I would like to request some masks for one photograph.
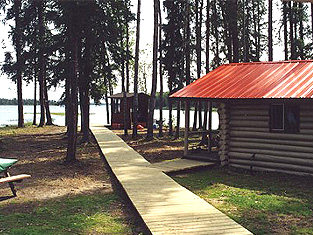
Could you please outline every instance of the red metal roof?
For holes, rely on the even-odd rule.
[[[313,98],[313,60],[303,60],[301,61],[262,62],[244,63],[235,63],[223,65],[210,72],[206,75],[185,87],[171,95],[171,97],[182,98],[182,97],[195,98],[207,98],[218,99],[233,98],[237,99],[256,98]]]

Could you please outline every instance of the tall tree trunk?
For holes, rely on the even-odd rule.
[[[126,92],[129,93],[130,80],[129,65],[130,56],[129,45],[129,27],[128,23],[129,23],[127,19],[125,23],[126,25]]]
[[[88,29],[87,34],[87,35],[85,39],[85,53],[83,58],[82,59],[84,64],[80,66],[82,70],[83,68],[82,76],[79,77],[79,93],[80,97],[81,117],[81,130],[83,134],[83,138],[82,138],[81,142],[88,143],[90,138],[89,134],[90,128],[90,97],[89,90],[93,67],[92,60],[93,62],[92,53],[92,43],[89,35],[90,35],[91,31],[90,33]]]
[[[73,12],[70,13],[70,20],[68,28],[68,33],[70,53],[71,68],[69,82],[70,91],[69,100],[69,105],[68,109],[69,117],[67,128],[68,139],[67,148],[66,162],[69,163],[76,161],[77,132],[78,105],[77,95],[78,79],[77,75],[78,73],[78,46],[77,25],[77,17],[74,15],[77,14],[75,10],[76,2],[71,3],[74,7]]]
[[[294,59],[298,59],[298,47],[297,43],[298,39],[297,30],[297,22],[298,24],[297,18],[298,18],[297,14],[299,14],[298,9],[298,3],[294,2],[293,5],[293,19],[294,35]]]
[[[260,20],[260,3],[258,0],[257,5],[257,32],[256,30],[257,34],[257,42],[256,53],[257,61],[260,61],[261,54],[260,50],[261,52],[261,37]]]
[[[34,79],[34,95],[33,110],[33,123],[31,124],[36,125],[37,121],[36,123],[37,107],[37,73],[38,75],[37,69],[37,65],[35,60],[35,64]]]
[[[128,123],[129,119],[128,110],[129,112],[127,105],[127,98],[125,86],[125,66],[124,55],[122,55],[122,75],[122,86],[123,100],[122,98],[123,106],[123,120],[124,136],[127,136],[128,134]],[[121,47],[123,44],[123,38],[121,38]],[[122,49],[123,51],[123,46]]]
[[[90,114],[90,103],[89,92],[88,87],[86,88],[79,89],[80,102],[81,112],[81,129],[83,136],[81,142],[84,143],[88,143],[89,141],[89,132]]]
[[[202,33],[202,27],[203,15],[202,10],[203,12],[203,0],[201,0],[200,3],[200,5],[198,11],[199,16],[198,21],[198,25],[197,46],[197,72],[198,80],[201,76],[201,72],[202,56],[201,58],[202,49],[201,42],[202,36],[201,31]],[[202,128],[202,103],[203,102],[199,101],[199,128]]]
[[[16,63],[17,67],[16,71],[17,89],[18,109],[18,127],[24,127],[23,105],[22,90],[22,71],[23,67],[22,54],[22,45],[21,38],[22,34],[21,29],[21,15],[20,17],[21,9],[21,1],[14,1],[14,7],[15,27],[15,32],[14,34],[15,40],[14,42],[16,54]]]
[[[108,94],[108,90],[106,88],[105,95],[105,99],[106,109],[106,113],[107,123],[109,124],[110,123],[109,104]]]
[[[177,112],[176,123],[175,138],[176,139],[178,139],[180,135],[180,118],[181,104],[180,100],[177,100]]]
[[[313,40],[313,3],[311,3],[311,28],[312,36],[311,34],[312,38],[312,42]]]
[[[209,73],[210,69],[210,64],[209,60],[210,52],[210,0],[207,0],[206,19],[206,73]],[[205,130],[206,130],[208,115],[208,105],[206,100],[205,102],[204,113],[203,128]],[[202,141],[204,141],[207,135],[203,133],[202,137]]]
[[[203,0],[199,1],[196,2],[196,45],[197,63],[197,79],[200,78],[201,74],[201,36],[202,20],[202,16]]]
[[[299,24],[299,35],[301,43],[300,48],[299,46],[300,59],[303,60],[305,59],[304,50],[303,51],[304,47],[303,49],[304,43],[304,33],[303,18],[304,12],[303,3],[299,3],[299,7],[301,16]]]
[[[70,58],[69,53],[66,53],[66,59],[68,66],[68,68],[66,68],[67,74],[66,72],[65,85],[65,118],[65,126],[67,126],[69,122],[70,117],[69,115],[70,97],[70,77],[69,79],[70,74],[70,70],[69,68],[71,64],[70,63]]]
[[[190,77],[190,66],[191,62],[190,55],[190,0],[186,0],[186,26],[185,24],[186,30],[185,28],[186,35],[185,39],[186,43],[186,54],[185,52],[186,60],[186,85],[189,85],[190,83],[191,78]]]
[[[210,0],[207,0],[206,18],[206,73],[209,73],[210,69],[210,60],[209,62],[210,54]]]
[[[141,0],[138,0],[137,13],[137,18],[136,37],[135,57],[135,63],[134,82],[134,91],[133,110],[133,130],[132,137],[135,138],[137,137],[137,132],[138,114],[137,116],[138,110],[138,79],[139,59],[139,52],[140,32],[140,16],[141,4]]]
[[[39,31],[39,50],[38,55],[39,75],[39,86],[40,106],[41,113],[39,127],[43,127],[45,123],[45,87],[44,89],[45,83],[45,74],[44,70],[45,70],[44,60],[44,56],[43,52],[44,48],[44,32],[43,11],[43,2],[39,1],[38,2],[38,11]]]
[[[172,103],[172,99],[169,98],[169,96],[167,98],[168,99],[169,113],[169,136],[173,136],[173,129],[172,110],[173,109],[172,105],[173,107]],[[169,84],[169,95],[172,93],[172,83],[170,79]]]
[[[246,21],[247,21],[246,18],[247,18],[246,15],[247,15],[246,10],[246,2],[247,1],[243,0],[243,17],[242,15],[243,19],[243,33],[244,43],[243,48],[244,46],[243,50],[244,56],[244,62],[248,62],[248,48],[247,37],[248,25]]]
[[[287,3],[289,4],[289,17],[290,29],[289,38],[291,46],[291,59],[294,60],[295,58],[295,50],[294,33],[294,25],[293,27],[294,22],[294,18],[292,6],[292,2]]]
[[[212,22],[214,22],[213,26],[214,30],[215,48],[214,53],[214,61],[213,59],[214,64],[214,68],[219,66],[220,65],[219,48],[219,35],[217,21],[218,23],[218,17],[217,10],[216,6],[217,2],[218,1],[214,0],[212,2]]]
[[[237,0],[231,0],[231,9],[230,9],[232,13],[231,16],[231,30],[232,38],[233,56],[233,62],[238,63],[239,61],[239,49],[238,30],[238,14],[237,10],[238,10]]]
[[[198,117],[197,119],[198,111],[198,101],[194,101],[195,110],[194,111],[194,119],[193,126],[192,130],[195,131],[197,128],[197,121]]]
[[[272,24],[272,0],[268,0],[268,59],[269,61],[273,61],[273,42],[272,33],[273,29]]]
[[[162,137],[163,135],[163,76],[162,65],[163,61],[162,48],[162,22],[161,7],[160,0],[158,0],[159,10],[159,65],[160,91],[159,96],[160,94],[160,102],[159,109],[160,113],[159,126],[159,137]]]
[[[287,2],[283,2],[283,18],[284,34],[284,48],[285,56],[285,60],[288,60],[288,33],[287,16],[287,11],[288,7]]]
[[[222,9],[223,22],[224,28],[223,32],[224,34],[225,42],[227,50],[226,56],[228,60],[229,63],[231,63],[233,62],[232,49],[232,36],[230,26],[230,22],[228,10],[229,7],[227,3],[225,1],[223,5],[221,11]]]
[[[48,91],[45,79],[44,81],[44,100],[45,98],[44,102],[46,114],[46,120],[47,118],[46,125],[53,125],[52,119],[51,116],[49,104]]]
[[[151,99],[149,105],[148,122],[147,139],[152,139],[153,137],[153,117],[155,105],[155,99],[157,83],[157,64],[158,44],[158,22],[159,24],[158,17],[158,12],[159,8],[158,4],[158,0],[154,0],[154,27],[153,46],[153,67],[152,82]]]

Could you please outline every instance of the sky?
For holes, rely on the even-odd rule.
[[[151,52],[151,50],[153,39],[153,0],[141,0],[141,22],[140,45],[140,50],[146,49]],[[7,76],[2,74],[0,77],[1,86],[0,87],[0,98],[5,98],[9,99],[16,98],[17,94],[16,89],[16,84],[10,81]],[[0,40],[1,44],[0,51],[0,63],[2,64],[4,59],[4,55],[5,51],[13,51],[13,48],[9,39],[8,38],[8,32],[10,28],[9,24],[4,25],[0,22]],[[33,85],[32,83],[27,86],[24,81],[23,88],[23,98],[28,99],[32,99],[34,91],[33,90]],[[63,91],[62,87],[56,89],[52,88],[49,92],[49,100],[59,100]],[[283,60],[283,54],[284,56],[282,45],[274,45],[274,60]],[[276,3],[281,0],[274,0],[274,15],[274,20],[278,21],[280,14],[276,8]],[[135,14],[137,11],[137,0],[132,0],[132,10]],[[0,16],[0,21],[3,17],[3,12]],[[262,60],[266,60],[266,55],[262,58]],[[132,28],[135,30],[135,23]],[[148,83],[148,93],[150,88]]]

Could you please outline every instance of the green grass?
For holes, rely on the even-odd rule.
[[[256,234],[313,234],[313,189],[312,178],[300,177],[275,174],[257,174],[253,176],[244,172],[230,174],[224,169],[210,169],[210,170],[192,173],[187,175],[182,175],[174,177],[175,180],[209,202],[213,205]]]
[[[0,234],[9,234],[20,235],[30,234],[34,235],[47,234],[125,234],[131,234],[131,230],[122,218],[116,213],[112,212],[114,205],[118,203],[118,198],[112,194],[95,193],[91,195],[74,196],[69,198],[56,200],[51,200],[44,203],[40,203],[27,212],[21,212],[23,211],[5,214],[5,206],[0,207]],[[20,205],[27,207],[27,205]]]

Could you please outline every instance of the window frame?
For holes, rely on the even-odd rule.
[[[270,132],[277,133],[299,133],[300,131],[300,105],[296,103],[297,104],[282,103],[276,102],[278,103],[271,103],[270,105],[269,122],[269,126]],[[283,107],[283,115],[282,119],[283,123],[283,128],[281,129],[274,129],[273,126],[273,106],[277,106],[278,105],[282,105]],[[289,111],[293,109],[295,111],[294,116],[296,123],[295,125],[296,127],[292,129],[288,124],[287,117],[287,111]]]
[[[285,104],[283,103],[274,103],[270,104],[270,131],[273,132],[284,132],[285,130]],[[273,106],[282,106],[283,108],[282,116],[283,114],[282,120],[283,124],[282,122],[282,129],[277,129],[273,128]]]

